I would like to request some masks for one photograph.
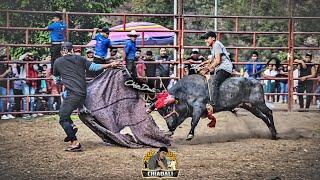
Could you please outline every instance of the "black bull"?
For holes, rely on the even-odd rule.
[[[190,75],[184,77],[176,83],[173,87],[169,89],[169,94],[173,95],[177,99],[176,103],[159,110],[158,111],[165,119],[171,135],[179,125],[188,117],[192,117],[191,125],[191,129],[186,140],[191,140],[194,136],[195,127],[196,127],[201,117],[207,116],[206,105],[209,100],[209,92],[210,84],[209,87],[205,77],[198,75]],[[263,120],[268,127],[271,134],[271,139],[276,139],[276,131],[273,119],[272,110],[267,107],[264,98],[263,88],[259,81],[249,78],[232,77],[225,80],[220,86],[218,102],[216,104],[215,112],[226,111],[231,111],[237,107],[243,108],[249,111],[257,117]],[[176,112],[168,115],[172,110]]]

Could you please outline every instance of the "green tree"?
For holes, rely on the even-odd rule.
[[[125,0],[97,0],[93,1],[85,0],[56,0],[52,1],[40,0],[5,0],[0,3],[0,9],[7,9],[39,11],[57,11],[62,12],[64,8],[68,12],[92,12],[108,13],[112,12],[112,9],[121,5]],[[52,14],[22,13],[10,13],[10,26],[27,27],[47,27],[52,19]],[[69,28],[91,29],[97,27],[108,26],[105,20],[104,22],[103,16],[92,15],[88,16],[74,15],[69,15]],[[6,31],[1,30],[0,42],[15,43],[13,44],[25,43],[25,37],[24,39],[25,32],[24,30]],[[43,44],[49,42],[49,32],[45,31],[31,31],[29,42],[36,44]],[[85,44],[90,39],[87,32],[70,32],[70,40],[75,44]],[[6,14],[2,12],[0,18],[0,22],[1,26],[5,26],[6,22]],[[15,58],[21,54],[13,52],[24,52],[13,47],[12,52]],[[46,52],[44,48],[40,49],[41,54]]]

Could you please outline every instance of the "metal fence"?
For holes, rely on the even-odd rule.
[[[156,62],[159,63],[168,63],[173,64],[176,68],[175,72],[176,76],[171,78],[179,79],[184,76],[183,63],[184,65],[184,54],[186,49],[196,48],[203,49],[208,49],[208,47],[202,46],[190,46],[184,45],[184,41],[188,34],[200,34],[206,31],[192,30],[185,29],[186,18],[194,18],[201,19],[212,18],[234,19],[235,25],[235,31],[217,31],[218,39],[220,39],[224,34],[247,35],[252,35],[252,46],[244,47],[237,46],[227,47],[227,49],[234,49],[235,53],[235,65],[254,64],[258,64],[260,63],[244,62],[239,62],[239,50],[244,49],[267,50],[283,50],[287,51],[289,55],[288,62],[289,67],[293,67],[294,63],[294,52],[297,50],[320,50],[320,47],[294,47],[295,35],[310,34],[319,35],[320,32],[295,32],[294,25],[295,20],[314,19],[320,19],[320,17],[278,17],[256,16],[222,16],[200,15],[185,15],[179,6],[180,10],[175,14],[129,14],[107,13],[95,13],[73,12],[62,11],[67,27],[66,40],[72,40],[69,35],[71,31],[80,32],[90,32],[94,29],[81,29],[69,28],[68,22],[71,15],[101,16],[112,17],[122,17],[123,29],[116,32],[129,32],[126,29],[127,17],[162,17],[171,18],[175,21],[174,30],[169,30],[164,32],[174,32],[175,34],[176,40],[174,45],[161,46],[157,45],[144,45],[144,32],[151,32],[147,30],[143,30],[137,31],[142,33],[142,42],[139,48],[159,48],[163,47],[175,49],[174,54],[176,58],[170,62]],[[6,22],[4,27],[0,27],[0,30],[3,30],[8,33],[5,35],[10,35],[10,31],[15,30],[24,31],[25,37],[25,43],[21,44],[7,43],[1,42],[0,47],[4,47],[6,50],[7,61],[1,62],[0,63],[12,64],[15,63],[28,64],[33,63],[40,64],[44,64],[44,62],[35,61],[25,62],[26,61],[9,60],[10,56],[10,48],[15,47],[24,47],[49,48],[50,44],[29,44],[29,33],[32,31],[46,31],[46,28],[40,27],[22,27],[14,26],[11,22],[11,13],[32,13],[41,15],[42,14],[52,14],[56,12],[44,11],[7,10],[0,10],[0,13],[6,13]],[[287,23],[288,30],[283,32],[269,32],[247,31],[239,31],[239,19],[262,19],[285,20]],[[257,36],[262,34],[267,35],[275,34],[278,35],[286,35],[288,40],[287,46],[279,47],[258,47],[256,43],[257,41]],[[294,92],[293,81],[298,79],[293,77],[293,70],[289,68],[288,82],[289,90],[287,94],[288,96],[288,105],[286,110],[291,111],[293,110],[293,95],[301,95],[301,94]],[[26,97],[27,104],[30,102],[30,97],[50,97],[53,95],[6,95],[0,96],[0,98],[6,98],[6,102],[11,97]],[[22,78],[0,78],[7,81],[7,93],[9,93],[9,89],[10,81],[21,79]],[[24,80],[50,80],[50,78],[24,78]],[[29,110],[28,104],[27,107],[27,111],[13,112],[13,114],[31,113]],[[58,111],[34,111],[33,113],[49,113],[56,112]],[[78,44],[74,47],[87,47],[83,44]],[[302,95],[317,95],[314,93],[303,93]],[[122,45],[114,47],[125,48]],[[152,79],[156,79],[159,77],[148,77]],[[278,95],[282,93],[271,93],[270,95],[276,94]],[[311,78],[315,81],[318,78]],[[314,63],[315,65],[319,65],[319,63]],[[282,78],[273,78],[279,80]]]

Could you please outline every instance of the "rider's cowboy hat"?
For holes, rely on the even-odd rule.
[[[131,30],[130,33],[127,34],[127,36],[132,37],[136,37],[140,36],[135,30]]]

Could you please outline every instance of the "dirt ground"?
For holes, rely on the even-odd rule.
[[[201,120],[196,130],[195,138],[191,141],[185,140],[190,127],[190,119],[186,120],[174,134],[171,150],[176,152],[180,170],[179,179],[314,179],[320,179],[320,112],[292,112],[274,112],[276,126],[280,139],[275,141],[269,139],[269,132],[265,124],[246,111],[239,111],[238,118],[228,111],[216,114],[218,120],[216,128],[209,128],[205,125],[209,122],[208,118]],[[73,153],[63,152],[65,145],[62,140],[65,136],[63,131],[54,117],[47,116],[30,121],[20,120],[0,121],[0,179],[125,179],[141,179],[142,159],[148,148],[140,149],[133,149],[105,146],[99,137],[98,137],[80,121],[75,122],[80,127],[78,137],[84,147],[84,152]],[[164,120],[160,118],[158,113],[152,114],[161,128],[165,130]]]

